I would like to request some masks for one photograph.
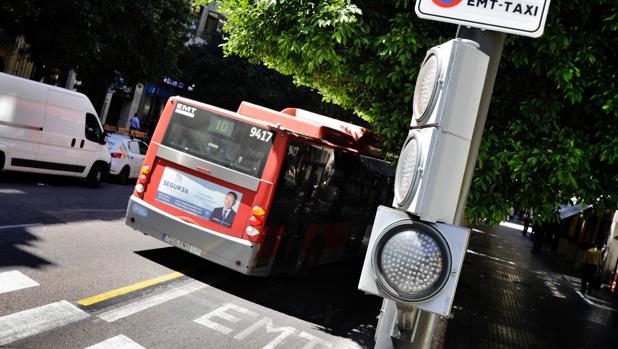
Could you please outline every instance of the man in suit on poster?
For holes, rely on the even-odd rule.
[[[237,193],[230,191],[225,195],[223,207],[218,207],[214,209],[210,217],[210,221],[217,223],[226,227],[231,227],[235,217],[236,212],[232,209],[237,199]]]

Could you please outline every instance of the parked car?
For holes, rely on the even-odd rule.
[[[106,138],[108,148],[111,158],[110,174],[114,176],[120,184],[126,184],[129,178],[137,178],[148,148],[147,144],[139,139],[133,138],[125,134],[115,133],[109,133]]]
[[[90,185],[96,187],[108,172],[110,156],[105,145],[104,131],[91,101],[83,94],[70,90],[6,74],[0,72],[0,170],[7,170],[69,176],[85,178]]]

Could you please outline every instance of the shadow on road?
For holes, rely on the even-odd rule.
[[[21,247],[25,246],[29,246],[39,238],[30,233],[26,227],[21,227],[19,228],[10,228],[0,229],[0,267],[4,267],[8,266],[12,267],[19,266],[24,266],[32,268],[40,268],[44,266],[49,266],[54,264],[49,261],[32,254]]]
[[[381,303],[381,298],[366,295],[356,289],[362,265],[362,260],[354,260],[326,265],[318,267],[311,275],[303,278],[280,275],[266,278],[246,276],[209,262],[176,248],[171,247],[135,252],[138,254],[159,264],[184,273],[190,277],[210,285],[218,289],[246,300],[323,327],[321,330],[330,334],[351,339],[364,348],[373,348],[373,338]]]
[[[84,181],[76,178],[26,173],[7,172],[0,174],[0,226],[38,223],[47,224],[53,224],[92,220],[114,220],[123,218],[133,186],[129,185],[125,186],[103,182],[99,188],[89,188]]]

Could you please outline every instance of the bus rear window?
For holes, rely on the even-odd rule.
[[[257,178],[261,177],[266,161],[274,140],[274,135],[272,131],[204,110],[197,109],[192,117],[190,114],[174,112],[161,144],[169,147]]]

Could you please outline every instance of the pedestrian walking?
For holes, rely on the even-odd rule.
[[[526,236],[527,234],[528,229],[532,221],[532,216],[529,212],[525,212],[523,216],[523,224],[524,222],[522,233],[523,236]]]
[[[581,290],[582,294],[586,293],[590,294],[594,280],[601,266],[602,260],[601,246],[597,245],[592,245],[586,252],[583,259],[582,277],[581,286]]]
[[[140,121],[138,116],[136,112],[131,119],[130,128],[132,130],[139,130],[140,128]]]

